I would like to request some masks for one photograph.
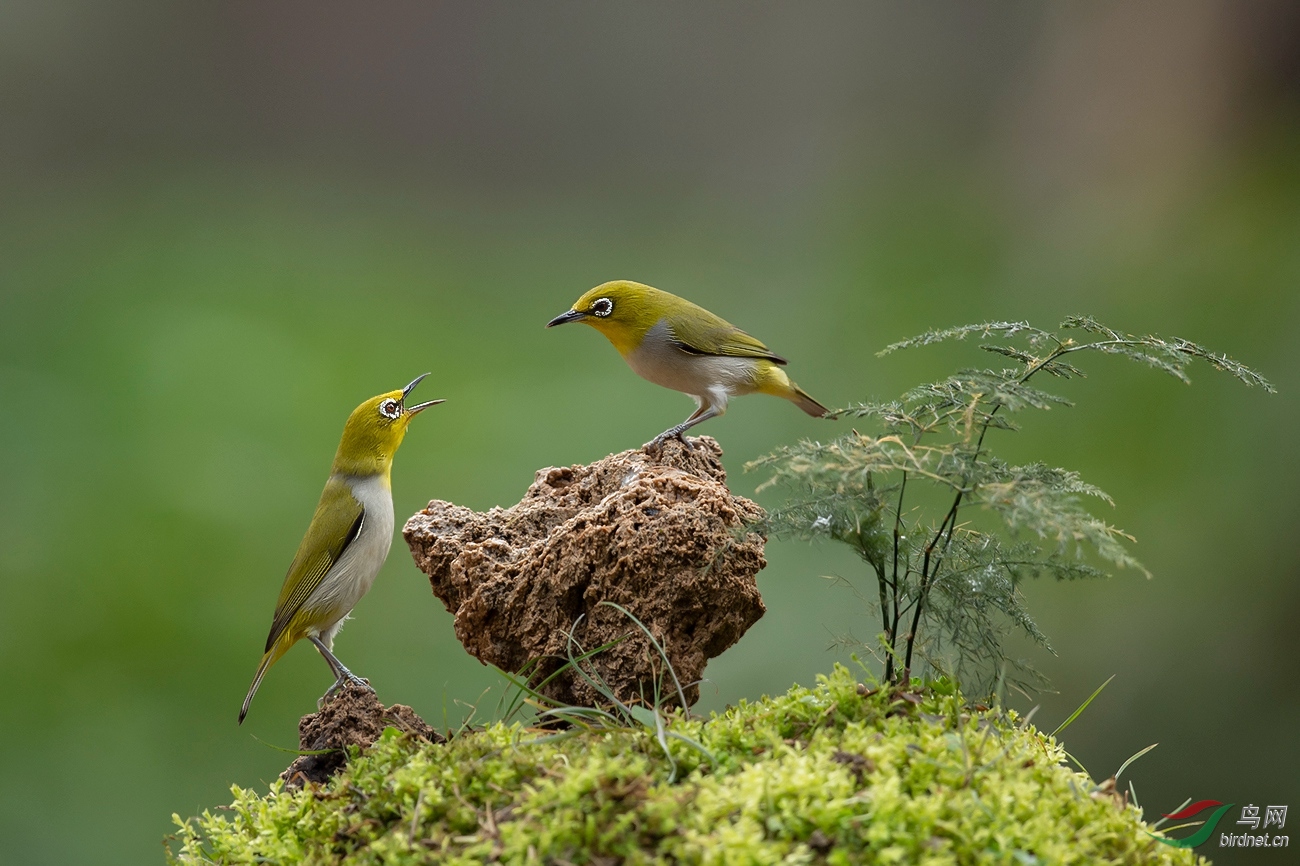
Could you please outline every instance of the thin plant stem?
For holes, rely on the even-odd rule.
[[[889,646],[885,664],[884,679],[886,683],[892,681],[894,660],[897,649],[896,642],[898,625],[900,618],[898,598],[899,586],[898,568],[901,527],[901,515],[908,476],[908,472],[903,471],[896,508],[893,537],[892,580],[891,585],[892,621],[886,623],[886,636]]]

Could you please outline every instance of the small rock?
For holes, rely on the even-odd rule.
[[[325,701],[317,712],[303,716],[299,723],[300,751],[334,750],[323,754],[299,756],[280,776],[290,790],[299,788],[308,783],[322,783],[346,765],[348,746],[357,746],[364,750],[376,741],[388,726],[432,742],[445,742],[443,738],[421,719],[409,706],[398,704],[385,708],[374,692],[364,686],[348,683]]]
[[[675,686],[646,635],[626,615],[600,602],[613,602],[634,613],[663,647],[691,705],[707,662],[735,643],[765,611],[755,577],[764,564],[765,537],[753,527],[765,514],[757,504],[729,492],[717,442],[700,436],[689,449],[673,439],[652,450],[624,451],[589,465],[542,469],[518,505],[481,512],[437,500],[407,520],[403,533],[418,567],[428,575],[433,592],[455,616],[455,635],[473,656],[514,673],[539,660],[531,681],[536,684],[562,666],[567,657],[618,640],[587,663],[623,702],[650,700],[658,680],[664,705],[678,703]],[[607,702],[586,680],[567,671],[540,689],[550,698],[565,705],[599,705]]]

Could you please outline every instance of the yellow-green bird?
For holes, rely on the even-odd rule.
[[[650,382],[694,396],[698,409],[683,422],[661,433],[648,446],[675,437],[687,444],[683,432],[706,420],[724,414],[730,397],[757,392],[785,398],[813,417],[827,417],[829,411],[790,380],[782,368],[788,361],[772,352],[765,344],[712,313],[678,296],[629,280],[606,282],[583,294],[568,311],[549,321],[547,328],[575,321],[590,325],[605,335],[636,373]]]
[[[407,407],[406,398],[427,372],[400,390],[391,391],[365,401],[350,414],[318,506],[283,583],[263,655],[238,717],[241,725],[266,671],[295,643],[305,637],[315,645],[336,678],[326,696],[347,682],[369,685],[346,668],[332,653],[333,640],[354,606],[370,588],[390,549],[395,524],[391,490],[391,464],[412,417],[429,407],[445,401],[439,399]]]

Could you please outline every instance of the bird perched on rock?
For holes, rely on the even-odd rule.
[[[712,313],[678,296],[629,280],[607,282],[583,294],[570,310],[549,321],[547,328],[570,322],[585,322],[605,335],[637,374],[653,383],[694,396],[698,409],[683,422],[663,432],[647,445],[656,445],[673,436],[688,444],[682,434],[697,424],[725,413],[729,397],[758,392],[786,398],[814,417],[826,417],[830,411],[792,382],[782,368],[788,361],[769,350],[765,344]]]
[[[238,717],[241,725],[266,671],[295,643],[305,637],[315,645],[337,679],[325,695],[329,695],[346,682],[367,684],[346,668],[332,653],[333,640],[351,610],[370,588],[389,551],[395,526],[391,490],[391,463],[413,416],[444,400],[435,400],[408,407],[404,400],[427,373],[402,388],[364,401],[349,416],[326,485],[310,524],[284,580],[263,655]]]

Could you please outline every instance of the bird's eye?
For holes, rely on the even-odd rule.
[[[613,302],[608,298],[599,298],[591,305],[590,310],[592,314],[598,317],[607,317],[612,313],[613,307]]]
[[[397,419],[401,413],[401,407],[398,402],[390,399],[382,402],[379,406],[379,411],[382,416],[391,419]]]

